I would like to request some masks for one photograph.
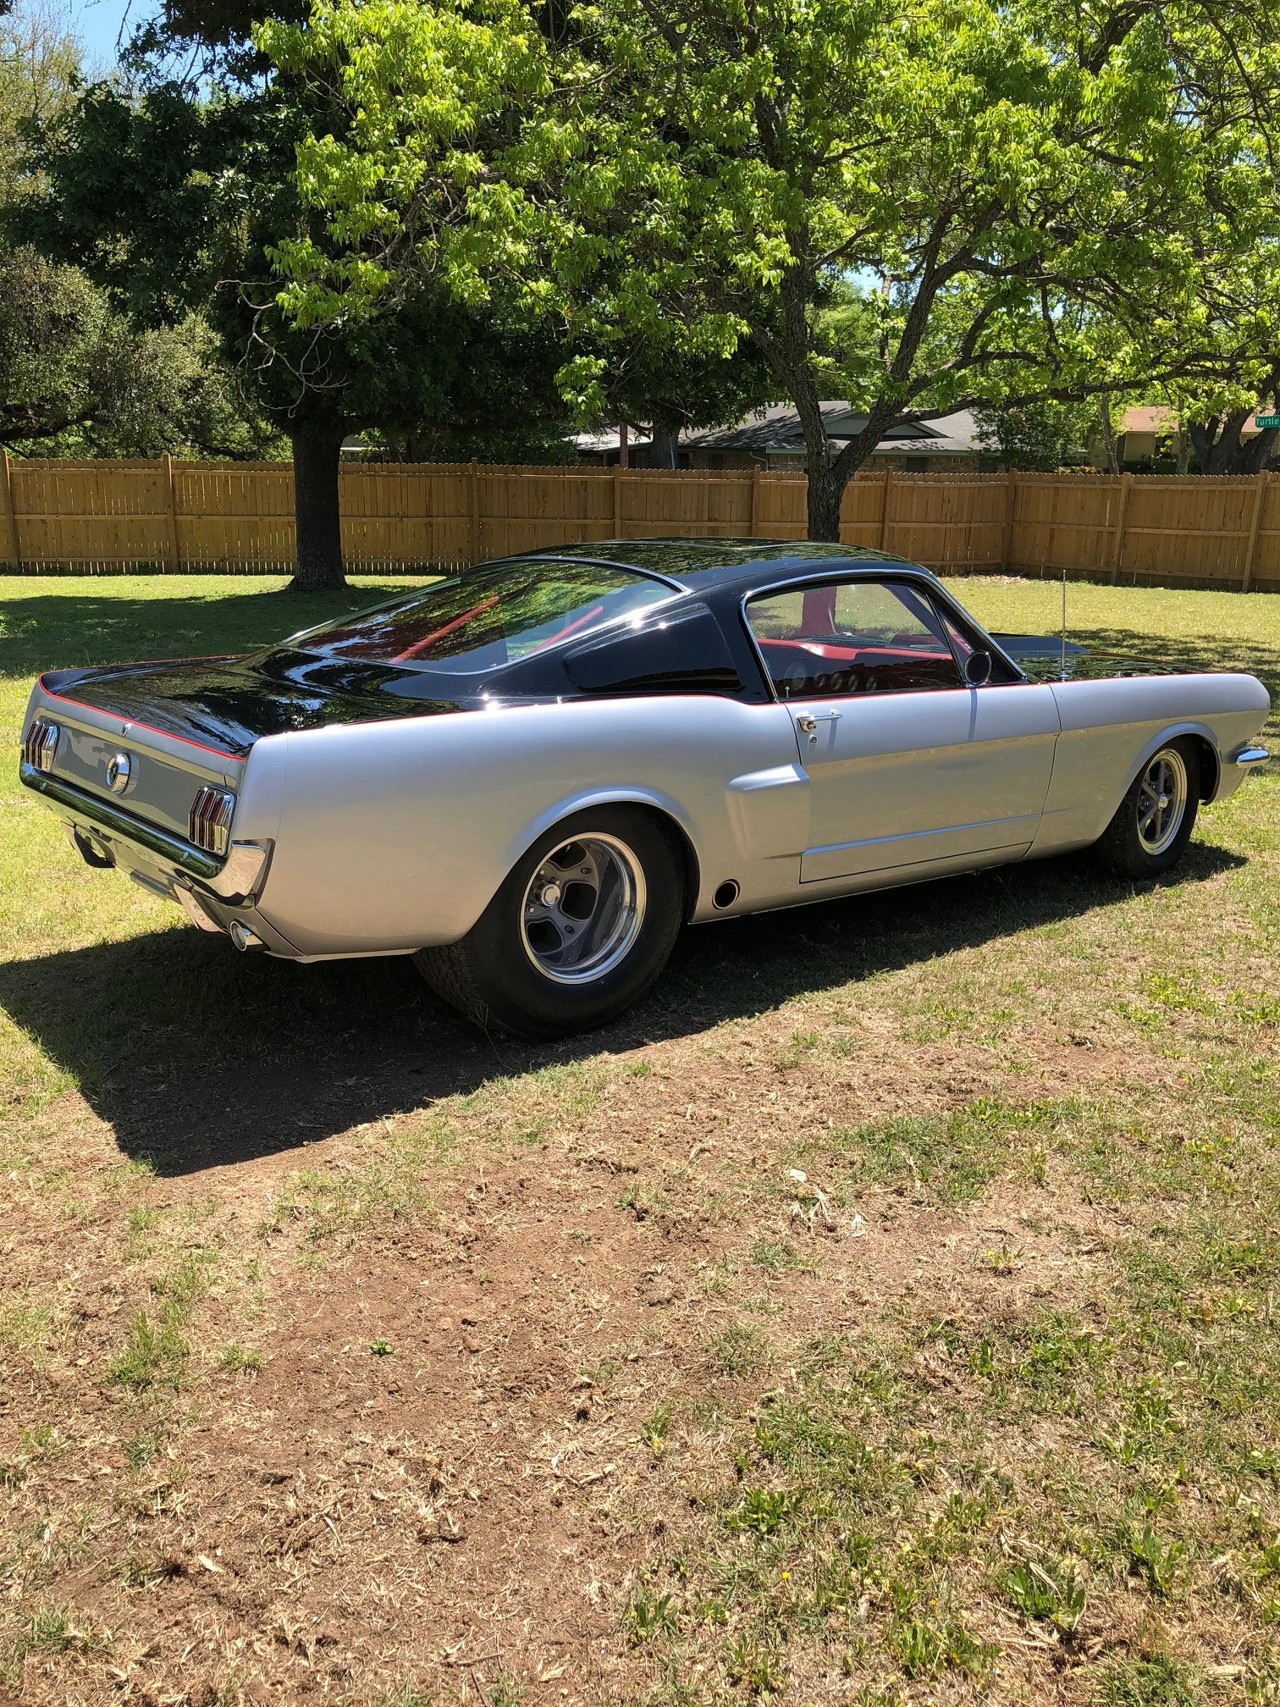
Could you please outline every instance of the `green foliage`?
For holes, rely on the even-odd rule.
[[[21,454],[150,457],[168,452],[181,456],[259,456],[279,453],[280,441],[245,402],[243,388],[219,354],[208,326],[194,316],[139,332],[80,269],[50,260],[28,246],[0,243],[0,441]],[[59,29],[55,15],[31,2],[0,23],[0,220],[15,230],[37,216],[52,190],[35,137],[70,121],[78,99],[79,47]]]
[[[413,431],[441,419],[464,429],[492,425],[494,393],[501,393],[512,423],[542,418],[560,407],[549,382],[557,358],[495,303],[483,318],[459,307],[439,284],[402,292],[374,324],[356,321],[316,331],[296,324],[274,301],[276,291],[301,312],[274,266],[305,223],[293,178],[295,151],[305,143],[308,123],[322,127],[328,118],[322,103],[300,107],[275,84],[254,95],[233,89],[208,100],[192,97],[182,85],[160,82],[135,101],[111,83],[92,86],[46,137],[42,155],[51,193],[27,219],[28,230],[52,252],[82,262],[135,323],[173,325],[194,311],[203,314],[258,407],[290,430],[302,423],[325,424],[335,433],[372,424],[390,431]]]
[[[676,1612],[673,1598],[670,1594],[656,1595],[639,1588],[632,1596],[627,1612],[626,1621],[628,1635],[633,1644],[641,1645],[676,1629]]]
[[[72,101],[74,82],[80,70],[79,44],[64,30],[61,17],[41,5],[28,3],[15,10],[0,6],[0,208],[9,206],[35,191],[37,183],[27,145],[28,129],[50,121]]]
[[[369,316],[402,279],[441,270],[464,301],[486,301],[496,279],[518,277],[523,301],[564,315],[589,350],[561,370],[565,392],[584,415],[603,412],[609,395],[607,351],[632,336],[683,361],[726,360],[745,341],[767,361],[775,389],[798,405],[810,454],[810,532],[833,538],[841,488],[892,423],[969,404],[1013,409],[1195,370],[1214,353],[1206,284],[1243,242],[1228,202],[1256,164],[1254,124],[1272,55],[1270,26],[1228,4],[1149,0],[1084,16],[1061,0],[951,0],[942,8],[903,0],[826,0],[798,12],[785,0],[744,8],[722,0],[692,11],[670,0],[643,7],[601,0],[538,32],[534,13],[511,1],[321,0],[308,28],[268,23],[256,39],[283,74],[338,93],[346,125],[313,133],[299,146],[298,194],[317,224],[272,252],[289,280],[278,302],[302,326]],[[830,461],[817,404],[824,389],[867,413],[867,428]],[[1210,203],[1206,184],[1229,186]]]
[[[1164,1654],[1128,1660],[1116,1660],[1106,1667],[1102,1677],[1099,1698],[1102,1707],[1195,1707],[1201,1698],[1186,1668]]]
[[[715,1372],[728,1376],[739,1376],[753,1373],[766,1365],[768,1360],[768,1343],[762,1330],[753,1325],[733,1321],[713,1339],[708,1349],[709,1360]]]
[[[1027,1561],[1016,1566],[1007,1573],[1004,1580],[1005,1591],[1012,1605],[1027,1619],[1051,1622],[1064,1632],[1072,1632],[1078,1627],[1087,1603],[1087,1594],[1070,1562],[1052,1564]]]
[[[165,1385],[176,1387],[180,1384],[189,1350],[176,1317],[167,1311],[156,1315],[143,1309],[135,1314],[130,1323],[126,1345],[110,1365],[109,1374],[113,1383],[138,1392]]]
[[[246,1348],[232,1341],[223,1350],[220,1360],[223,1368],[231,1373],[256,1373],[261,1370],[263,1361],[261,1354],[254,1350]]]
[[[1255,409],[1274,413],[1280,406],[1280,274],[1276,268],[1275,241],[1280,203],[1272,174],[1262,169],[1250,173],[1238,172],[1223,178],[1222,193],[1232,225],[1242,240],[1207,283],[1199,312],[1215,358],[1206,371],[1175,378],[1161,388],[1160,400],[1168,404],[1190,442],[1196,470],[1206,474],[1249,474],[1261,470],[1280,450],[1280,434],[1274,428],[1246,438],[1243,432]]]
[[[977,439],[984,449],[997,456],[1002,468],[1051,472],[1085,462],[1089,441],[1097,433],[1096,411],[1086,404],[1039,402],[1004,408],[989,405],[976,411]]]
[[[949,1669],[976,1674],[982,1671],[989,1656],[988,1650],[955,1620],[936,1623],[916,1616],[893,1627],[891,1642],[905,1673],[911,1678],[931,1678]]]
[[[190,1347],[183,1331],[192,1308],[207,1288],[212,1255],[202,1249],[190,1252],[152,1283],[153,1307],[136,1312],[130,1322],[126,1342],[109,1366],[109,1380],[137,1395],[159,1388],[178,1388],[184,1380]]]
[[[1185,1548],[1177,1541],[1163,1541],[1148,1523],[1129,1539],[1131,1569],[1145,1580],[1153,1593],[1162,1598],[1166,1597],[1172,1588],[1175,1576],[1183,1559]]]
[[[664,316],[640,330],[596,328],[591,351],[564,365],[560,377],[571,393],[576,387],[606,419],[646,423],[652,427],[650,466],[676,466],[676,437],[682,429],[729,425],[773,400],[777,383],[759,352],[745,342],[730,354],[690,346],[685,327],[673,316]]]
[[[730,1520],[729,1527],[744,1532],[750,1532],[762,1537],[772,1535],[780,1528],[797,1504],[797,1497],[790,1492],[756,1487],[744,1490],[741,1504]]]
[[[21,453],[43,455],[153,457],[167,452],[178,456],[255,457],[278,454],[281,442],[269,426],[246,410],[237,381],[221,360],[207,326],[193,316],[176,326],[138,332],[109,307],[106,297],[79,269],[47,260],[31,247],[0,247],[0,442]]]
[[[562,416],[548,396],[546,422],[505,424],[498,418],[471,426],[423,422],[401,431],[374,428],[362,434],[368,460],[412,462],[453,463],[476,461],[483,464],[566,466],[578,463],[578,451],[567,435],[572,428],[566,409]]]
[[[42,188],[22,210],[22,233],[53,258],[83,267],[132,326],[153,331],[178,326],[197,314],[211,331],[224,371],[234,374],[252,417],[262,416],[294,444],[299,565],[309,585],[336,585],[342,578],[337,496],[338,447],[346,433],[372,427],[394,439],[453,437],[453,451],[520,432],[551,437],[566,415],[552,378],[564,355],[553,332],[533,326],[520,291],[493,288],[477,296],[448,258],[453,220],[428,200],[410,225],[425,245],[429,230],[441,241],[412,280],[377,271],[387,288],[371,314],[321,317],[290,259],[297,247],[319,241],[363,302],[372,298],[356,249],[360,220],[328,236],[305,204],[300,185],[325,181],[325,160],[357,123],[327,79],[300,80],[290,72],[264,79],[262,62],[243,40],[251,21],[241,10],[194,2],[142,31],[132,55],[133,86],[114,79],[92,84],[43,128],[35,158]],[[189,81],[173,76],[185,29],[199,31],[205,75]],[[448,102],[439,91],[424,105],[446,126]],[[491,40],[476,61],[502,54]]]

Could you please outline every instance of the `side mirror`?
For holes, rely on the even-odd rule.
[[[972,687],[984,685],[991,679],[993,661],[991,655],[985,651],[977,650],[971,652],[965,662],[964,673],[966,684]]]

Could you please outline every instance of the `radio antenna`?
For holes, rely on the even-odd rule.
[[[1066,681],[1067,609],[1067,572],[1065,564],[1062,571],[1061,592],[1061,628],[1060,651],[1060,681]]]

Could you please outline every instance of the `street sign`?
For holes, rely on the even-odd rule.
[[[1280,414],[1259,414],[1254,417],[1259,430],[1280,428]]]

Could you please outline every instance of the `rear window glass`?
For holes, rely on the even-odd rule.
[[[405,598],[293,637],[293,644],[325,655],[463,674],[483,672],[526,657],[563,639],[585,635],[607,623],[673,597],[672,587],[636,572],[580,562],[542,559],[479,567],[442,580]]]

